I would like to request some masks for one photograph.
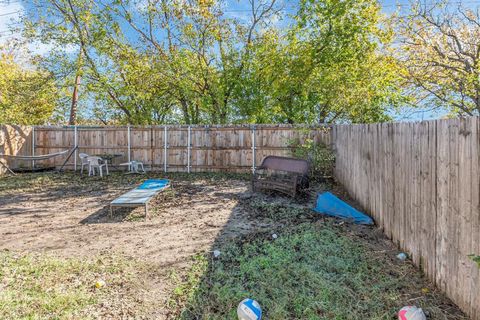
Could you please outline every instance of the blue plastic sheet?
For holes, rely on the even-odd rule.
[[[374,224],[373,220],[365,214],[357,210],[338,198],[330,192],[326,192],[318,195],[316,206],[313,210],[319,213],[341,218],[346,219],[355,223],[360,224],[364,224],[369,225]]]

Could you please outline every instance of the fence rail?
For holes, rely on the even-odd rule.
[[[480,118],[468,118],[409,123],[394,123],[367,125],[347,125],[335,126],[332,131],[336,153],[336,177],[353,197],[373,216],[376,222],[392,240],[409,253],[414,263],[422,268],[427,276],[473,319],[480,320],[480,268],[467,256],[471,254],[480,255],[480,137]]]

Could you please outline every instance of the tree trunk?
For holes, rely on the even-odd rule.
[[[70,110],[69,125],[76,125],[77,123],[77,115],[78,95],[79,97],[78,92],[81,81],[82,58],[82,50],[80,50],[77,63],[77,69],[72,97],[72,101]]]
[[[77,121],[77,114],[78,94],[78,88],[80,84],[81,78],[80,74],[77,73],[76,77],[75,78],[75,83],[73,91],[71,107],[70,110],[69,125],[76,125]]]

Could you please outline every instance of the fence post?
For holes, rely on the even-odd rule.
[[[164,129],[164,172],[167,172],[167,150],[168,146],[167,139],[167,126],[165,126]]]
[[[74,145],[75,149],[74,154],[74,171],[78,170],[77,169],[77,162],[78,144],[78,140],[77,133],[78,135],[77,127],[75,124],[74,129]]]
[[[154,140],[153,133],[154,135],[154,130],[153,126],[150,126],[150,170],[153,171],[154,171],[154,150],[153,143],[154,145]]]
[[[188,126],[188,130],[187,147],[187,172],[190,173],[191,169],[190,170],[191,164],[191,144],[191,126]]]
[[[255,126],[252,126],[252,171],[253,175],[255,173],[256,165],[256,159],[255,148],[256,150],[255,141]]]
[[[126,162],[131,162],[131,131],[130,126],[127,126],[127,150],[128,148],[127,154],[128,152],[127,157],[128,161]],[[129,169],[130,171],[130,167],[129,165]]]
[[[35,126],[32,126],[32,156],[35,156]],[[35,167],[35,160],[33,160],[32,163],[32,171]]]

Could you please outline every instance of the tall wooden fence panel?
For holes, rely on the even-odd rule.
[[[268,155],[279,155],[288,156],[292,154],[293,146],[303,143],[310,139],[315,142],[330,145],[331,140],[329,127],[297,127],[286,125],[240,125],[236,126],[197,126],[103,127],[78,127],[68,126],[64,127],[40,126],[34,128],[35,151],[36,155],[53,153],[72,148],[77,145],[79,150],[70,158],[66,165],[66,169],[80,168],[79,152],[91,155],[117,155],[113,162],[117,165],[132,160],[140,161],[153,170],[163,170],[171,172],[226,171],[247,172],[259,165],[264,157]],[[41,162],[42,165],[59,167],[65,161],[65,157],[55,157]]]
[[[467,118],[411,123],[397,123],[366,125],[340,125],[333,128],[334,147],[336,151],[336,176],[349,192],[375,220],[388,236],[404,250],[408,252],[415,263],[457,304],[473,319],[480,319],[480,269],[468,256],[472,254],[480,255],[480,176],[479,171],[480,153],[479,118]]]

